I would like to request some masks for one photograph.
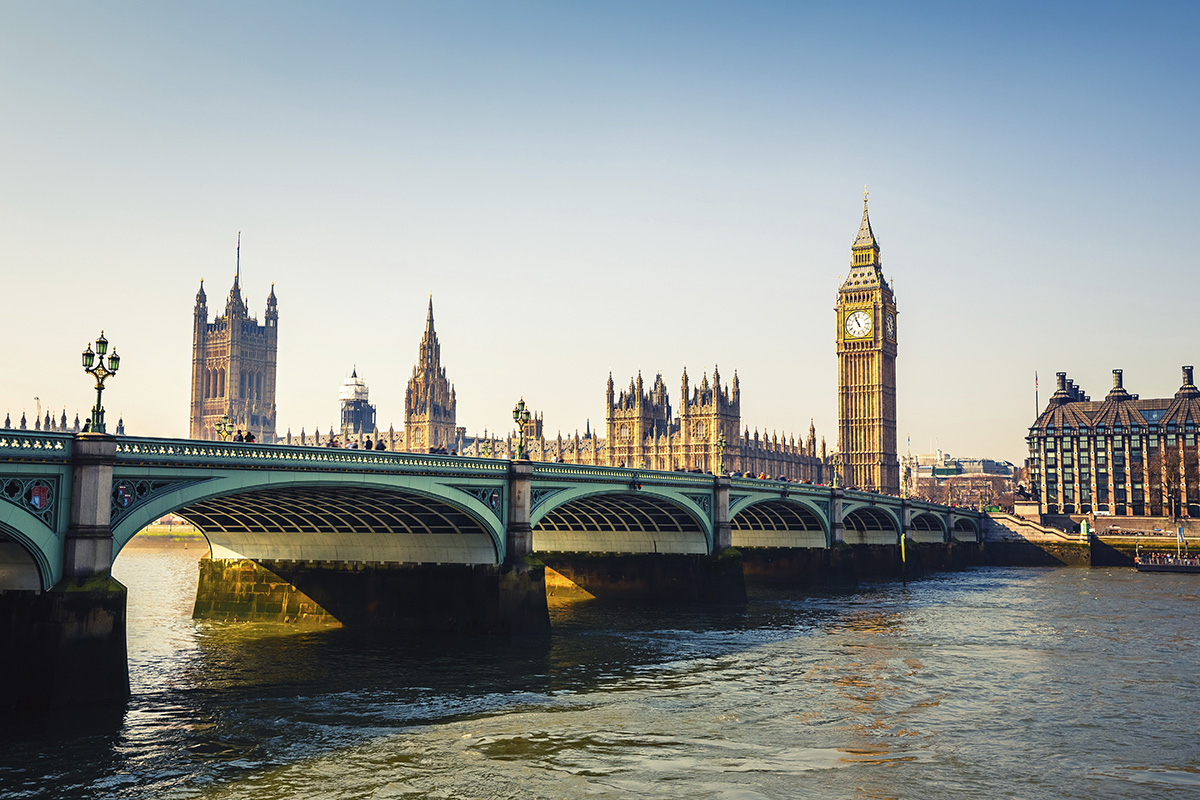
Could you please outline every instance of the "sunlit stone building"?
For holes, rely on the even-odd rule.
[[[253,433],[259,442],[270,443],[276,440],[276,375],[278,332],[278,308],[273,283],[267,300],[264,323],[260,325],[248,312],[240,287],[240,240],[234,281],[228,297],[224,315],[208,321],[207,299],[202,280],[195,299],[189,438],[218,440],[217,425],[225,416],[232,428]]]
[[[419,348],[417,359],[405,393],[404,427],[401,435],[402,449],[411,452],[427,452],[431,449],[459,449],[460,438],[456,429],[456,397],[453,385],[448,381],[445,368],[441,366],[440,347],[434,325],[433,303],[430,297],[425,330]]]
[[[843,485],[894,495],[900,495],[900,472],[897,448],[896,388],[897,316],[895,297],[881,269],[880,247],[871,228],[865,192],[861,226],[852,247],[852,262],[846,278],[840,287],[836,304],[838,371],[838,446]]]

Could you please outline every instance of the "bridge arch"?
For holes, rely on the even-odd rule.
[[[863,503],[855,503],[844,506],[843,515],[844,540],[850,544],[897,544],[901,528],[901,523],[892,510],[885,506]]]
[[[38,519],[16,507],[3,504],[0,508],[0,590],[48,590],[61,578],[54,565],[61,565],[61,543],[57,536]]]
[[[739,506],[730,518],[733,547],[823,548],[828,546],[830,527],[827,517],[820,508],[799,498],[771,498],[767,497]]]
[[[654,487],[630,488],[576,486],[558,491],[532,510],[530,516],[534,552],[681,553],[710,553],[712,549],[712,528],[710,519],[692,500]]]
[[[922,542],[945,542],[947,533],[945,522],[942,515],[930,512],[915,512],[912,517],[910,537],[913,541]]]
[[[504,530],[498,514],[502,506],[494,509],[472,494],[431,481],[427,476],[289,473],[249,471],[189,482],[155,496],[119,518],[113,526],[114,559],[133,536],[146,525],[167,513],[177,513],[203,530],[215,558],[428,563],[502,563],[505,553]]]
[[[978,541],[979,537],[979,529],[975,521],[968,517],[956,517],[953,524],[952,533],[952,538],[961,541]]]

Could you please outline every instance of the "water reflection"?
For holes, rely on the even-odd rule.
[[[990,570],[822,597],[764,594],[743,609],[611,608],[587,605],[554,609],[554,635],[531,639],[410,637],[381,632],[191,621],[196,553],[125,558],[117,562],[130,589],[130,658],[135,697],[120,715],[40,718],[0,729],[0,796],[98,798],[620,798],[920,797],[924,800],[1001,796],[1192,797],[1199,768],[1191,742],[1200,691],[1193,666],[1199,655],[1190,622],[1197,592],[1177,576],[1146,584],[1134,572]]]

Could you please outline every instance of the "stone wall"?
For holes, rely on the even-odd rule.
[[[499,566],[491,565],[395,564],[271,561],[255,562],[243,559],[202,559],[194,614],[195,618],[237,621],[266,621],[312,624],[340,624],[358,627],[385,627],[401,630],[447,633],[543,633],[549,630],[543,567],[532,565]]]

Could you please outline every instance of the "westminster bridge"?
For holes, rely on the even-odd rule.
[[[327,621],[422,630],[476,632],[536,632],[548,630],[547,575],[599,597],[681,602],[745,602],[745,578],[769,578],[800,583],[854,561],[898,563],[905,552],[937,554],[978,545],[983,516],[975,511],[827,486],[690,473],[390,452],[81,434],[0,432],[0,671],[2,685],[34,685],[23,705],[67,705],[127,695],[123,587],[111,578],[111,566],[125,545],[145,526],[172,511],[191,522],[208,540],[211,557],[201,561],[196,617]]]

